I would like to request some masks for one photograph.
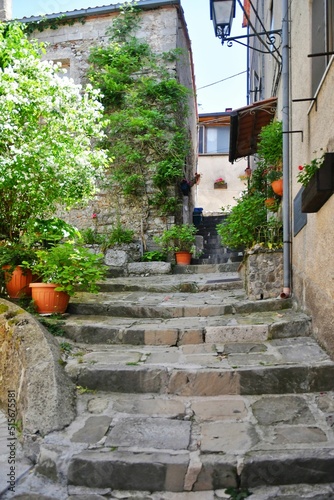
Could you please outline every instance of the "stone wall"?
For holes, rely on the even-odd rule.
[[[160,217],[157,210],[153,209],[149,202],[149,198],[153,191],[152,184],[148,183],[146,187],[146,193],[140,198],[123,197],[121,193],[116,191],[111,192],[105,191],[100,185],[100,191],[88,206],[57,214],[62,218],[80,229],[91,228],[105,234],[119,223],[128,228],[134,229],[136,239],[144,249],[152,247],[153,236],[161,233],[166,226],[175,222],[174,217]],[[85,23],[76,22],[72,25],[64,25],[55,30],[47,29],[41,32],[35,32],[31,36],[49,44],[44,58],[55,61],[60,61],[67,71],[67,76],[71,77],[77,83],[85,83],[88,66],[88,57],[91,46],[105,43],[108,39],[106,33],[118,12],[106,12],[102,10],[99,14],[91,15],[85,15]],[[161,52],[181,47],[183,50],[182,60],[175,67],[178,80],[193,91],[194,87],[190,45],[185,23],[180,9],[173,5],[168,5],[163,7],[150,10],[143,10],[141,14],[141,25],[136,35],[141,39],[145,39],[155,51]],[[189,179],[193,177],[196,166],[195,146],[196,142],[196,116],[194,92],[189,100],[190,115],[188,125],[189,133],[193,146],[190,154],[185,163],[184,176]],[[175,215],[177,221],[192,222],[192,209],[194,205],[194,189],[189,197],[183,197],[178,185],[171,191],[171,196],[177,195],[180,200],[180,210]],[[93,221],[92,214],[96,214]]]
[[[240,268],[240,272],[243,278],[246,291],[249,299],[252,300],[259,300],[279,297],[282,291],[283,275],[283,251],[272,251],[266,250],[260,247],[245,253],[244,261]]]
[[[58,343],[32,316],[11,302],[0,298],[0,381],[0,404],[5,412],[7,408],[8,391],[15,396],[16,412],[15,420],[18,428],[22,427],[24,436],[28,438],[33,435],[44,435],[54,430],[62,429],[72,421],[75,415],[75,388],[59,362],[61,356]]]

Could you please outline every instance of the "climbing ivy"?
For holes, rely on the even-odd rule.
[[[147,197],[149,206],[158,207],[162,214],[174,214],[179,201],[176,188],[184,176],[185,162],[190,150],[190,144],[186,124],[188,113],[187,103],[190,91],[178,82],[175,75],[175,65],[180,55],[178,50],[156,54],[147,42],[137,38],[134,34],[140,25],[140,11],[132,5],[126,4],[107,32],[108,42],[105,46],[97,46],[92,49],[89,57],[90,65],[88,76],[92,85],[100,90],[103,96],[102,101],[108,121],[106,133],[107,139],[103,145],[114,159],[110,173],[106,180],[106,187],[118,190],[127,197]]]
[[[42,32],[48,29],[56,30],[63,26],[67,25],[72,26],[77,22],[81,22],[81,24],[85,24],[85,20],[84,16],[78,16],[73,18],[69,18],[64,14],[54,18],[50,18],[43,16],[36,21],[30,21],[22,25],[25,33],[29,35],[37,31]]]

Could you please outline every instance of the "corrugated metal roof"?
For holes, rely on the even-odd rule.
[[[74,17],[88,16],[102,14],[106,14],[112,12],[118,11],[122,6],[126,2],[120,2],[116,4],[103,5],[105,6],[90,7],[85,9],[76,9],[72,11],[63,11],[61,12],[37,16],[25,17],[18,20],[24,22],[33,22],[41,20],[43,18],[52,19],[64,15],[69,18]],[[151,9],[163,6],[174,5],[180,5],[180,0],[139,0],[135,6],[144,9]]]
[[[277,106],[277,97],[273,97],[235,110],[231,114],[230,146],[229,155],[229,160],[232,164],[236,159],[248,156],[256,153],[259,136],[261,129],[271,121],[275,115]]]

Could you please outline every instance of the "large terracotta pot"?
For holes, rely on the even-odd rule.
[[[69,301],[69,296],[66,292],[60,291],[55,291],[58,285],[50,283],[32,283],[29,285],[32,290],[32,297],[36,310],[40,314],[48,314],[57,313],[61,314],[65,312],[67,308]]]
[[[177,266],[178,265],[189,265],[191,262],[192,255],[190,252],[184,251],[178,251],[180,252],[175,252],[175,257]]]
[[[24,269],[18,266],[12,271],[14,272],[9,272],[10,266],[3,266],[5,277],[6,289],[8,294],[10,298],[22,298],[27,296],[31,297],[31,290],[28,285],[33,281],[32,273],[29,269]]]
[[[275,194],[282,196],[283,194],[283,178],[276,180],[271,183],[271,186]]]

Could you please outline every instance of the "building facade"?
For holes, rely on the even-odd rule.
[[[55,25],[42,30],[36,29],[31,36],[47,44],[44,59],[60,62],[66,71],[66,76],[72,78],[75,83],[83,84],[87,82],[88,59],[91,47],[104,44],[109,40],[107,31],[120,11],[121,4],[116,4],[46,15],[43,19],[39,17],[29,17],[21,20],[33,26],[33,23],[54,21]],[[197,116],[194,86],[194,76],[190,42],[180,0],[140,0],[136,5],[140,10],[140,24],[135,34],[139,40],[147,42],[155,53],[161,53],[180,48],[180,56],[170,69],[175,73],[177,81],[189,89],[188,107],[189,111],[186,127],[191,146],[189,155],[185,158],[183,176],[188,179],[192,179],[196,171],[197,153]],[[89,206],[58,214],[63,218],[80,229],[91,228],[100,232],[108,232],[118,221],[135,231],[136,239],[140,240],[144,247],[149,249],[155,235],[160,233],[163,228],[175,221],[191,222],[194,204],[194,190],[190,191],[189,196],[183,196],[178,183],[172,195],[178,197],[180,204],[176,214],[166,217],[161,216],[149,203],[149,197],[152,190],[152,182],[146,186],[147,203],[144,203],[144,196],[137,200],[133,197],[129,200],[112,191],[101,191]],[[93,222],[91,214],[96,214]],[[61,16],[61,22],[56,25]]]
[[[309,0],[305,2],[283,2],[279,0],[259,0],[252,2],[255,10],[250,10],[250,20],[257,32],[281,30],[286,22],[289,43],[285,47],[280,35],[275,34],[277,51],[271,44],[266,54],[253,50],[260,42],[255,38],[250,39],[248,78],[250,101],[256,95],[257,99],[277,98],[277,119],[288,118],[284,139],[288,152],[283,176],[288,175],[289,193],[282,194],[289,197],[285,206],[291,227],[288,243],[291,247],[291,292],[303,309],[312,314],[315,335],[329,352],[334,356],[334,266],[332,256],[334,241],[334,161],[334,129],[331,125],[333,121],[334,103],[334,0]],[[310,185],[303,187],[297,177],[303,166],[320,157],[326,152],[326,168],[317,174],[318,186],[312,187],[314,193],[309,194]],[[254,30],[249,26],[249,33]],[[287,5],[287,11],[282,10]]]
[[[234,206],[236,201],[247,186],[247,176],[245,171],[247,167],[247,159],[241,158],[232,165],[229,159],[230,131],[230,123],[231,111],[217,113],[205,114],[199,114],[198,130],[199,128],[198,153],[198,172],[201,174],[200,181],[196,188],[196,207],[203,207],[203,215],[220,215],[224,212],[228,211],[228,207]]]

